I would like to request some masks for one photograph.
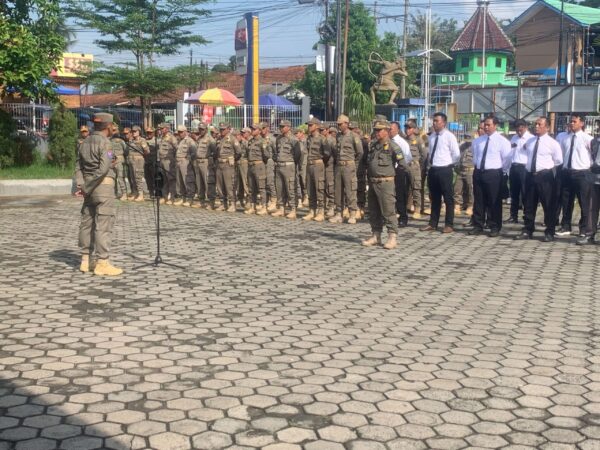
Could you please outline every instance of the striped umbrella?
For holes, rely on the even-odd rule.
[[[218,88],[211,88],[213,89],[202,90],[192,94],[185,102],[192,104],[221,105],[237,106],[241,105],[241,101],[232,93],[226,90]]]

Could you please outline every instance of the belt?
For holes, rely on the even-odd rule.
[[[380,183],[390,181],[394,181],[395,179],[396,178],[392,176],[390,177],[375,177],[369,178],[369,181],[375,183]]]
[[[352,165],[356,164],[354,160],[348,160],[346,161],[338,161],[337,164],[341,166]]]
[[[255,160],[257,161],[248,161],[248,164],[252,166],[255,166],[260,164],[264,164],[264,161],[260,160]]]
[[[208,161],[208,158],[196,158],[195,161],[199,161],[201,162]]]
[[[108,177],[104,177],[101,182],[100,184],[109,185],[114,185],[114,178]]]
[[[532,175],[539,175],[547,173],[552,171],[552,169],[544,169],[542,170],[536,171],[535,173],[531,172],[527,172],[530,173]]]
[[[590,172],[590,169],[574,169],[570,168],[572,169],[562,169],[568,172],[575,173],[583,173]]]
[[[227,158],[219,158],[218,161],[220,163],[224,163],[232,161],[234,158],[235,157],[231,157]]]
[[[504,169],[500,168],[496,168],[498,169],[475,169],[479,172],[494,172],[501,171]]]
[[[176,159],[179,160],[186,160],[189,158],[186,156],[177,156]]]
[[[513,163],[512,162],[511,167],[525,167],[525,164],[523,163]]]
[[[292,161],[290,162],[276,162],[276,165],[279,166],[284,166],[296,164]]]
[[[451,165],[441,166],[432,166],[431,165],[430,170],[436,169],[442,169],[453,168],[454,166],[454,164],[449,164]]]
[[[323,160],[321,159],[315,159],[313,160],[308,160],[308,164],[310,165],[323,164]]]

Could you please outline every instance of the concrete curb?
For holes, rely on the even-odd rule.
[[[0,197],[46,196],[59,196],[70,195],[73,191],[73,180],[69,179],[27,179],[25,180],[0,180]]]

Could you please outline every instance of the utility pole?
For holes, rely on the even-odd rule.
[[[490,0],[481,0],[478,2],[480,7],[483,6],[483,25],[482,48],[482,65],[481,84],[482,89],[485,87],[486,65],[486,39],[487,11],[487,7]]]
[[[342,113],[340,109],[341,81],[340,77],[341,73],[341,40],[342,42],[341,33],[341,27],[342,23],[341,16],[341,0],[336,0],[337,3],[336,8],[336,44],[335,67],[335,112],[334,116],[337,116]]]
[[[559,42],[558,47],[558,56],[556,73],[555,80],[556,85],[562,85],[562,75],[563,51],[563,41],[564,19],[564,0],[561,0],[560,26]]]
[[[327,34],[324,40],[325,40],[325,58],[326,86],[326,96],[325,119],[326,121],[331,120],[332,114],[331,70],[329,37]],[[324,0],[325,12],[325,24],[328,25],[328,16],[329,9],[328,0]]]
[[[340,113],[344,113],[345,99],[345,80],[346,76],[347,54],[348,40],[349,22],[349,18],[350,0],[346,0],[345,5],[345,16],[344,39],[344,46],[343,61],[342,72],[341,76],[342,78],[341,83],[340,106]]]
[[[194,50],[190,49],[190,57],[189,62],[190,70],[190,74],[191,76],[193,65],[193,51]],[[191,126],[192,119],[191,110],[192,106],[189,102],[188,105],[188,117],[190,128]],[[193,86],[191,85],[192,81],[192,77],[190,77],[189,94],[189,96],[191,96],[193,92]]]
[[[409,0],[404,0],[404,18],[403,35],[403,39],[402,54],[405,65],[406,66],[407,41],[408,33],[408,20]],[[402,98],[406,98],[406,77],[401,77],[400,96]]]
[[[425,47],[425,51],[426,53],[423,62],[423,73],[421,82],[421,86],[424,91],[424,102],[423,129],[429,129],[429,115],[430,93],[430,77],[431,55],[431,0],[429,1],[426,18]]]

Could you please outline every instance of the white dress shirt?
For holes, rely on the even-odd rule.
[[[511,146],[513,153],[512,159],[512,163],[523,164],[525,165],[527,162],[527,152],[525,146],[528,140],[534,136],[528,131],[526,131],[521,138],[517,133],[511,139]]]
[[[590,169],[592,163],[591,154],[591,143],[594,138],[581,130],[576,133],[571,133],[561,141],[562,152],[563,156],[564,168],[578,170],[586,170]],[[571,143],[574,136],[573,149],[573,154],[571,163],[571,167],[567,167],[569,160]]]
[[[490,135],[485,134],[475,139],[472,144],[473,154],[473,163],[477,169],[482,169],[482,165],[484,153],[486,154],[485,165],[484,170],[497,169],[503,169],[504,172],[508,172],[512,159],[511,143],[497,131]],[[484,151],[487,144],[487,152]]]
[[[401,136],[397,134],[392,139],[401,149],[404,155],[405,161],[408,163],[412,162],[412,155],[410,149],[410,147],[406,140],[401,137]]]
[[[458,163],[460,156],[460,151],[456,136],[446,129],[444,129],[438,133],[432,133],[429,137],[429,159],[431,167],[443,167]],[[437,147],[435,147],[436,139],[438,139]]]
[[[562,144],[562,141],[570,134],[568,131],[564,131],[559,133],[555,136],[555,140],[560,144]]]
[[[546,133],[539,137],[539,142],[536,161],[536,173],[542,170],[551,169],[563,163],[562,151],[560,144]],[[526,170],[531,173],[531,169],[535,147],[538,137],[535,136],[528,140],[526,144],[527,156]]]

